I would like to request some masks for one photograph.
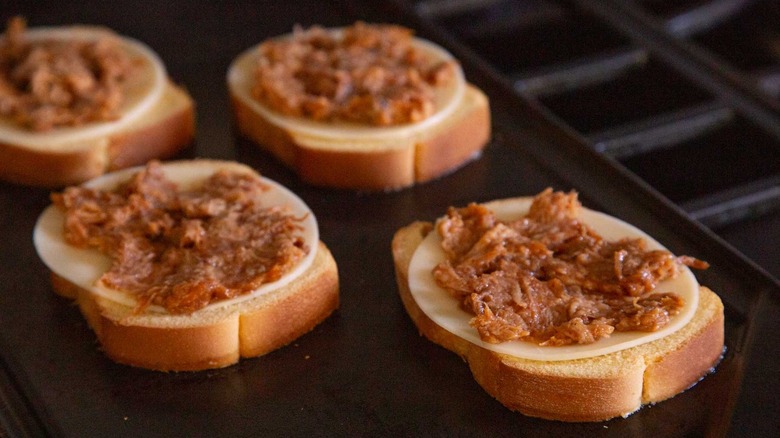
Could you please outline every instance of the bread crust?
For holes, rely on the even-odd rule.
[[[159,101],[151,108],[149,113],[142,116],[136,121],[111,135],[84,141],[79,147],[66,150],[30,148],[22,144],[12,144],[0,142],[0,179],[19,184],[52,188],[81,183],[110,171],[141,164],[153,158],[169,158],[192,142],[195,131],[195,116],[193,99],[181,88],[168,82]]]
[[[705,287],[700,287],[700,304],[691,322],[678,331],[664,338],[624,350],[592,358],[550,362],[528,360],[493,352],[459,338],[437,325],[425,315],[415,302],[409,289],[408,267],[415,250],[432,228],[432,224],[427,222],[415,222],[397,231],[392,242],[392,250],[399,293],[405,309],[423,336],[461,356],[468,363],[476,381],[493,397],[510,409],[530,416],[571,422],[600,421],[633,413],[645,404],[658,402],[671,397],[695,384],[714,367],[721,358],[724,338],[722,303],[717,295]]]
[[[306,182],[313,185],[373,191],[398,189],[437,178],[458,168],[477,157],[490,138],[490,114],[487,96],[471,84],[466,84],[466,89],[461,103],[452,115],[430,128],[424,135],[416,139],[400,138],[391,143],[375,147],[366,145],[361,151],[331,143],[326,147],[317,144],[318,140],[276,125],[251,108],[231,90],[231,99],[236,127],[239,133],[256,143],[295,171]]]
[[[95,333],[106,355],[120,363],[162,371],[191,371],[224,367],[235,363],[241,358],[260,356],[283,346],[309,331],[331,314],[339,306],[339,281],[336,263],[327,247],[319,241],[311,267],[286,286],[251,299],[219,308],[208,308],[191,315],[134,315],[131,308],[108,301],[52,273],[52,284],[59,295],[76,301],[82,313]]]

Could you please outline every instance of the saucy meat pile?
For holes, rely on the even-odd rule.
[[[644,239],[605,240],[577,218],[581,206],[575,193],[554,192],[549,188],[535,197],[527,215],[511,222],[499,221],[488,208],[475,204],[460,209],[452,208],[436,224],[446,259],[434,268],[433,273],[436,283],[460,301],[462,308],[476,316],[470,321],[484,341],[492,343],[521,340],[543,345],[589,344],[616,331],[654,331],[664,327],[685,303],[676,293],[652,293],[659,281],[676,276],[681,265],[702,269],[709,267],[706,263],[687,256],[676,257],[667,251],[647,249]]]
[[[26,23],[19,16],[10,20],[3,39],[0,43],[0,117],[8,118],[22,127],[36,131],[44,131],[63,126],[77,126],[92,122],[115,120],[118,116],[118,109],[124,98],[122,85],[133,70],[133,61],[121,48],[116,39],[107,37],[95,41],[46,39],[30,41],[25,38]]]
[[[344,29],[340,36],[318,26],[305,30],[296,27],[290,39],[271,40],[261,44],[255,76],[256,81],[252,93],[258,101],[285,115],[307,118],[318,121],[346,121],[379,126],[398,125],[422,120],[435,113],[434,88],[452,82],[456,66],[454,62],[432,60],[421,51],[413,47],[412,30],[394,25],[370,25],[360,22]]]
[[[160,305],[173,314],[191,313],[215,301],[231,298],[253,291],[261,285],[278,279],[296,265],[311,250],[298,234],[301,218],[294,217],[282,207],[261,205],[256,199],[266,188],[258,178],[243,173],[219,171],[197,188],[183,191],[165,177],[158,162],[152,163],[114,191],[104,191],[72,186],[61,193],[52,195],[53,203],[65,213],[64,236],[67,243],[81,248],[95,248],[112,258],[112,266],[99,280],[104,286],[133,294],[139,302],[136,312],[141,312],[150,304]]]

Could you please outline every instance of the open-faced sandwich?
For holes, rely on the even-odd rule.
[[[171,83],[161,60],[147,45],[101,27],[75,26],[27,28],[23,19],[18,17],[11,20],[0,40],[0,179],[20,184],[55,187],[80,183],[109,171],[141,164],[151,159],[169,157],[190,143],[194,134],[194,104],[187,92]]]
[[[317,220],[306,204],[289,190],[236,162],[196,160],[164,163],[152,161],[144,168],[131,168],[111,173],[52,195],[53,204],[41,214],[34,232],[34,244],[41,258],[51,271],[55,292],[76,301],[107,355],[118,362],[158,370],[197,370],[227,366],[244,357],[259,356],[285,345],[310,330],[338,307],[338,273],[334,259],[319,237]]]
[[[699,284],[688,267],[705,268],[707,264],[691,257],[673,255],[644,232],[613,217],[581,207],[576,194],[547,190],[532,198],[513,198],[449,209],[436,223],[416,222],[396,231],[392,245],[399,291],[408,314],[425,337],[465,358],[477,382],[491,395],[507,407],[527,415],[565,421],[598,421],[631,414],[643,405],[668,399],[695,384],[717,364],[724,349],[724,307],[716,294]]]
[[[316,185],[363,190],[392,190],[433,179],[452,171],[479,155],[490,137],[490,116],[487,98],[480,90],[465,81],[461,67],[448,51],[430,42],[413,36],[411,30],[399,26],[358,23],[348,27],[331,29],[315,27],[305,30],[296,27],[293,33],[269,40],[249,49],[237,57],[228,70],[227,79],[238,131],[291,167],[304,181]]]

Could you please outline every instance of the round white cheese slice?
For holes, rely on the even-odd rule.
[[[473,316],[460,308],[459,302],[436,284],[431,271],[445,258],[438,232],[429,233],[414,253],[409,266],[409,285],[412,296],[422,311],[434,322],[451,333],[483,348],[520,358],[547,361],[560,361],[593,357],[626,349],[662,338],[678,330],[690,321],[697,309],[699,297],[699,285],[691,270],[683,266],[676,277],[659,283],[656,292],[675,292],[685,300],[684,308],[664,327],[654,332],[614,332],[607,338],[603,338],[591,344],[558,346],[539,346],[531,342],[515,341],[493,344],[482,341],[476,329],[468,325]],[[614,217],[582,207],[580,219],[607,240],[618,240],[622,238],[642,238],[646,240],[648,249],[665,249],[661,244],[639,229]],[[484,204],[495,212],[497,218],[504,221],[510,221],[527,214],[533,198],[516,198],[511,201],[496,201]]]
[[[337,121],[331,122],[321,122],[303,118],[283,115],[263,105],[252,96],[252,90],[255,80],[255,71],[261,43],[242,52],[230,65],[227,75],[227,83],[232,95],[271,123],[288,131],[323,140],[338,140],[343,147],[353,147],[359,150],[366,142],[386,142],[401,138],[411,138],[424,133],[432,126],[437,124],[449,117],[456,109],[461,101],[465,92],[465,78],[459,63],[455,62],[455,73],[453,79],[444,87],[436,87],[434,101],[436,109],[432,115],[421,121],[409,124],[389,126],[377,126]],[[419,38],[413,38],[412,45],[434,61],[455,61],[454,57],[445,49],[429,41]],[[342,32],[342,28],[328,29],[335,34]],[[286,34],[277,39],[290,39],[292,34]]]
[[[98,284],[99,278],[110,268],[111,262],[110,258],[95,249],[85,249],[72,246],[64,242],[63,229],[64,214],[53,205],[46,208],[37,221],[33,237],[35,247],[41,259],[52,272],[78,286],[106,299],[130,307],[135,307],[138,303],[132,294],[108,288]],[[310,267],[314,259],[319,239],[319,233],[316,218],[305,202],[288,189],[278,183],[266,178],[260,179],[269,188],[260,195],[259,202],[266,206],[287,206],[292,215],[298,218],[304,218],[299,224],[302,228],[300,235],[310,251],[293,269],[274,282],[264,284],[254,291],[234,298],[215,302],[195,313],[242,302],[285,286],[295,279]],[[181,190],[193,188],[200,184],[218,170],[225,169],[245,173],[255,174],[251,168],[237,163],[206,160],[193,160],[191,161],[167,162],[162,166],[166,177],[177,184]],[[89,187],[111,190],[143,168],[135,167],[104,175],[84,184]],[[168,313],[160,306],[153,305],[148,308],[147,312]]]
[[[83,26],[71,27],[42,27],[29,29],[25,33],[25,38],[32,41],[48,39],[53,40],[72,40],[95,41],[101,38],[116,38],[132,60],[139,60],[133,74],[128,80],[124,89],[125,97],[119,111],[119,118],[111,121],[90,123],[80,126],[57,127],[43,132],[33,131],[20,126],[11,120],[0,118],[0,143],[23,145],[29,148],[42,150],[55,149],[65,152],[78,149],[87,141],[120,131],[146,113],[160,100],[165,87],[167,74],[163,63],[156,53],[146,45],[136,40],[116,34],[104,28]]]

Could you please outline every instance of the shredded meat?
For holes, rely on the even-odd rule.
[[[435,113],[434,89],[453,80],[455,65],[453,61],[432,61],[412,45],[412,31],[396,25],[372,25],[358,22],[345,30],[340,38],[319,26],[306,30],[296,27],[290,40],[270,40],[260,46],[253,95],[262,103],[285,115],[308,118],[319,121],[339,120],[379,126],[403,124],[422,120]]]
[[[577,218],[581,206],[574,192],[566,194],[548,189],[535,197],[527,215],[512,222],[499,221],[486,206],[473,204],[461,209],[452,208],[436,225],[446,259],[434,268],[433,274],[437,284],[459,300],[463,308],[475,315],[471,322],[484,341],[493,343],[520,340],[546,345],[587,344],[608,336],[615,331],[654,331],[666,326],[685,304],[678,294],[652,292],[661,280],[676,277],[680,265],[703,269],[709,265],[689,256],[676,257],[667,251],[647,250],[644,239],[624,239],[613,242],[605,240]]]
[[[256,197],[266,189],[259,179],[249,175],[223,171],[216,173],[199,188],[180,192],[176,185],[165,178],[158,162],[151,162],[146,168],[116,190],[105,191],[73,186],[52,196],[53,201],[65,214],[64,236],[67,243],[82,248],[96,248],[112,258],[112,266],[99,280],[104,286],[134,294],[140,303],[136,311],[141,312],[150,304],[161,305],[174,314],[191,313],[215,301],[227,299],[253,291],[262,284],[274,281],[294,267],[310,250],[299,234],[301,218],[294,217],[282,207],[260,205]]]
[[[29,41],[25,38],[26,23],[21,17],[15,17],[9,21],[4,37],[0,42],[0,117],[6,118],[23,127],[36,131],[44,131],[63,126],[77,126],[92,122],[115,120],[118,116],[118,110],[124,98],[122,85],[133,69],[134,61],[121,49],[116,39],[106,37],[95,41],[73,40],[66,41],[49,39]]]

